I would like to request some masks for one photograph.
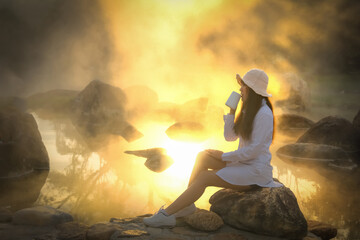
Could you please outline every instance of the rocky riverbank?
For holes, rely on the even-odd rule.
[[[284,239],[241,230],[230,226],[222,221],[222,220],[216,213],[199,209],[193,214],[187,217],[177,219],[177,223],[175,227],[170,229],[164,228],[153,228],[145,226],[142,222],[143,217],[150,216],[150,214],[129,218],[113,218],[106,222],[97,223],[90,226],[86,224],[74,221],[72,215],[47,206],[38,206],[30,208],[23,209],[13,213],[5,208],[0,210],[0,239],[5,240],[93,240],[137,239],[172,240],[201,240],[205,239],[220,240],[230,239],[237,240],[254,240],[258,239],[263,240],[269,240]],[[330,239],[336,236],[336,229],[329,225],[313,221],[308,221],[308,231],[306,236],[298,239],[314,240],[326,239]]]

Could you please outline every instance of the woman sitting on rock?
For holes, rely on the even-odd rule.
[[[144,218],[144,223],[149,226],[154,227],[171,227],[176,225],[176,217],[181,217],[192,214],[196,209],[194,202],[199,199],[208,186],[213,186],[233,189],[241,191],[246,191],[250,189],[254,186],[267,187],[280,187],[283,185],[273,181],[271,161],[271,155],[269,148],[273,138],[274,120],[272,106],[268,98],[272,96],[267,93],[268,77],[264,71],[257,69],[253,69],[247,72],[242,79],[237,73],[236,78],[241,87],[240,89],[243,102],[240,113],[236,119],[234,115],[236,110],[230,108],[230,113],[224,116],[224,136],[227,141],[236,141],[239,137],[239,146],[237,150],[225,153],[217,150],[206,150],[198,154],[189,182],[188,188],[170,205],[166,209],[160,208],[160,210],[151,217]]]

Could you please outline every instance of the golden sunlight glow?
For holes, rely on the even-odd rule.
[[[281,88],[280,82],[274,77],[270,77],[269,81],[268,90],[269,88],[268,92],[274,96],[279,97]],[[273,76],[270,74],[269,72],[269,76]]]
[[[174,177],[182,179],[189,179],[197,154],[202,150],[202,145],[194,143],[180,142],[172,140],[168,140],[163,146],[167,150],[167,154],[174,159],[174,164],[170,168],[166,170],[166,174],[168,174]]]

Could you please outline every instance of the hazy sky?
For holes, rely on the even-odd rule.
[[[260,1],[204,0],[200,1],[180,0],[129,1],[113,0],[92,1],[78,0],[74,1],[66,0],[0,0],[0,95],[27,95],[31,93],[57,88],[72,89],[82,89],[90,80],[97,79],[122,87],[141,84],[149,86],[158,92],[161,98],[170,100],[175,91],[184,98],[202,92],[216,96],[219,87],[234,87],[232,80],[237,71],[242,75],[251,67],[259,67],[270,73],[294,72],[300,74],[331,74],[335,72],[351,72],[358,71],[359,60],[360,26],[358,15],[360,4],[356,1],[347,0],[321,1],[291,1],[279,0]]]

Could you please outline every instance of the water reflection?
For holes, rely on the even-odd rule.
[[[323,164],[293,164],[285,162],[273,155],[272,163],[275,167],[279,180],[292,190],[296,196],[301,209],[307,219],[330,223],[339,229],[337,239],[358,239],[360,235],[359,231],[360,227],[359,217],[360,213],[357,203],[360,199],[358,192],[358,188],[360,183],[360,173],[359,169],[352,171],[342,171],[334,169]],[[284,145],[280,143],[273,145],[272,151],[274,154],[279,147]]]
[[[205,148],[216,148],[226,151],[236,148],[236,143],[227,143],[223,140],[221,126],[213,137],[202,143],[183,143],[169,139],[165,132],[170,124],[154,122],[139,124],[138,129],[146,135],[136,142],[128,143],[123,138],[116,136],[108,136],[105,142],[102,138],[90,140],[96,142],[96,152],[88,145],[93,146],[92,142],[83,138],[69,120],[46,120],[36,117],[43,140],[48,150],[51,161],[51,172],[38,200],[38,204],[46,204],[69,211],[79,220],[90,223],[107,220],[112,217],[122,217],[133,216],[153,212],[162,204],[171,202],[186,188],[188,179],[197,153]],[[357,190],[360,182],[359,171],[353,172],[343,172],[321,166],[311,166],[287,163],[279,159],[274,153],[279,147],[297,140],[288,136],[282,136],[278,134],[271,148],[273,155],[274,176],[282,182],[293,191],[306,218],[330,223],[340,229],[338,236],[351,239],[359,237],[359,211],[356,204],[360,199]],[[123,153],[127,150],[142,149],[162,146],[174,160],[174,164],[162,173],[155,173],[145,168],[143,159]],[[219,189],[210,187],[198,201],[197,205],[202,208],[209,208],[208,198]]]

